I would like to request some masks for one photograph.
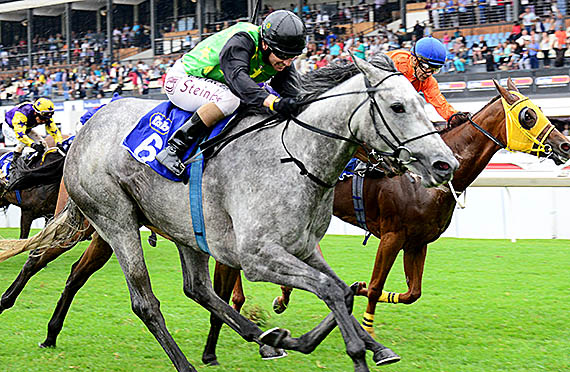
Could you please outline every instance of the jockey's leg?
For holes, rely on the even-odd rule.
[[[200,107],[184,125],[174,132],[168,141],[168,146],[156,156],[156,160],[162,164],[179,177],[184,171],[185,167],[181,159],[191,145],[207,132],[208,128],[210,128],[225,117],[224,113],[218,108],[216,104],[210,102]]]
[[[183,174],[185,167],[181,159],[188,149],[190,145],[200,137],[205,134],[208,128],[197,112],[181,127],[175,131],[173,135],[169,138],[167,147],[157,154],[155,159],[176,175],[180,176]]]
[[[222,119],[236,110],[239,105],[240,101],[229,89],[226,85],[209,79],[183,75],[176,66],[166,76],[165,90],[170,101],[177,106],[188,111],[194,111],[193,116],[181,127],[174,133],[168,141],[168,146],[156,155],[156,160],[179,177],[184,171],[183,156],[188,149],[196,140],[207,132],[208,128],[212,127]]]

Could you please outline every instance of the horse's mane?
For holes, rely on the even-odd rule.
[[[437,132],[441,135],[446,133],[452,130],[453,129],[461,126],[468,122],[469,121],[465,121],[463,122],[458,124],[452,125],[448,125],[443,129],[442,129]],[[476,115],[484,110],[496,101],[502,96],[498,95],[493,98],[482,108],[473,115],[472,116]]]
[[[310,72],[301,76],[301,93],[299,98],[302,100],[308,100],[322,94],[358,74],[361,72],[354,63],[344,64],[346,63],[333,63],[321,68]],[[382,70],[390,72],[397,72],[396,68],[392,60],[386,55],[382,53],[374,56],[369,62],[374,66]]]
[[[302,101],[310,99],[320,95],[353,77],[361,72],[354,63],[333,63],[323,67],[309,72],[305,74],[300,75],[299,87],[300,91],[297,100]],[[386,54],[380,53],[375,55],[369,62],[378,69],[389,72],[397,72],[396,68],[392,60]],[[269,115],[270,111],[264,107],[257,107],[249,106],[241,111],[237,119],[242,119],[246,116],[255,115]]]

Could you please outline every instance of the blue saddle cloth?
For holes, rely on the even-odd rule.
[[[156,155],[167,146],[168,138],[190,118],[193,113],[180,109],[169,101],[160,104],[143,116],[132,131],[124,138],[122,144],[129,152],[138,161],[147,165],[156,172],[167,179],[174,181],[181,181],[184,179],[175,175],[155,159]],[[208,139],[213,137],[220,133],[233,116],[233,114],[220,121],[212,130]],[[197,144],[193,143],[182,159],[185,161],[194,153]],[[185,174],[185,179],[189,178],[190,167],[187,167]]]
[[[10,165],[11,165],[13,157],[13,152],[8,152],[6,153],[0,157],[0,169],[8,179],[9,175]]]
[[[347,164],[345,168],[341,174],[339,178],[339,180],[343,180],[347,177],[351,177],[355,175],[355,174],[354,170],[357,164],[358,160],[357,158],[351,158],[351,159]]]

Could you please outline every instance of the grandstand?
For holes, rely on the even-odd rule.
[[[4,104],[13,104],[21,100],[43,95],[59,100],[109,97],[113,92],[156,97],[161,96],[161,76],[173,61],[207,35],[241,20],[247,20],[254,7],[254,0],[199,0],[195,2],[178,0],[30,0],[11,1],[0,0],[0,38],[2,46],[0,53],[0,98]],[[449,67],[437,77],[445,94],[451,97],[487,96],[490,79],[503,79],[507,76],[516,77],[525,90],[533,94],[567,92],[570,87],[570,75],[566,66],[545,68],[543,51],[538,52],[539,68],[488,72],[482,60],[474,62],[473,51],[482,38],[491,52],[512,37],[514,24],[525,7],[520,0],[495,2],[477,0],[453,1],[454,6],[443,6],[441,1],[358,1],[354,0],[340,1],[321,0],[295,1],[263,1],[260,17],[273,9],[284,8],[299,12],[307,24],[310,40],[316,44],[315,56],[305,55],[311,64],[317,56],[329,53],[327,35],[332,34],[347,45],[356,38],[386,38],[389,49],[409,47],[418,36],[416,26],[421,25],[421,32],[446,40],[450,55]],[[568,0],[547,2],[530,0],[526,2],[543,22],[561,23],[565,27],[569,24],[567,13]],[[451,62],[458,54],[454,47],[457,31],[464,38],[466,73],[458,75]],[[77,88],[61,81],[61,74],[70,78],[84,80]],[[557,55],[552,48],[547,55],[552,61]],[[92,73],[99,81],[94,83],[88,79]],[[555,39],[553,31],[549,37]]]

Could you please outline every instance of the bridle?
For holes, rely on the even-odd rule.
[[[350,115],[348,122],[349,138],[321,129],[315,127],[302,121],[295,117],[288,119],[282,133],[282,144],[289,157],[280,160],[282,163],[293,162],[300,170],[300,175],[305,175],[320,186],[331,188],[337,184],[338,180],[331,184],[324,181],[308,171],[302,162],[294,157],[288,150],[284,141],[284,134],[290,122],[292,122],[306,129],[330,138],[346,141],[362,147],[368,155],[369,164],[378,155],[382,157],[389,157],[394,159],[395,166],[398,170],[403,172],[407,165],[418,159],[413,157],[410,149],[404,145],[432,134],[438,134],[435,130],[404,140],[399,139],[386,120],[376,100],[374,93],[380,90],[379,86],[389,78],[393,76],[404,75],[399,72],[394,72],[384,77],[377,84],[372,85],[364,72],[356,65],[363,74],[366,89],[362,91],[353,91],[319,97],[301,102],[300,105],[307,105],[314,102],[330,98],[352,94],[358,94],[367,93],[367,97],[357,105]],[[376,133],[390,148],[393,152],[378,152],[372,149],[365,143],[357,139],[351,127],[352,120],[359,109],[370,101],[369,111]],[[376,116],[376,111],[381,119],[383,124],[388,131],[393,141],[379,131]]]

